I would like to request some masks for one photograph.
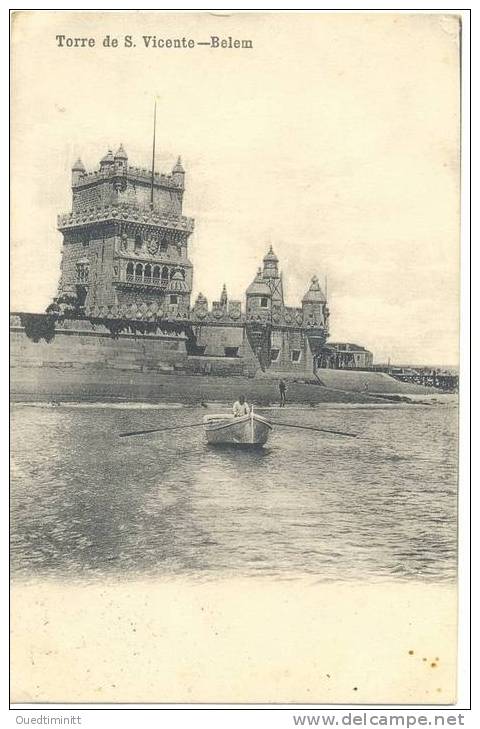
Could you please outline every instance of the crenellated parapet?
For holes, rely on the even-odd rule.
[[[140,322],[180,322],[189,321],[189,310],[186,308],[179,310],[177,306],[169,304],[167,299],[139,304],[135,302],[130,304],[122,305],[117,304],[93,306],[87,307],[85,311],[86,318],[113,320],[130,320]]]
[[[218,301],[213,301],[210,308],[207,299],[200,292],[191,311],[192,322],[197,323],[207,323],[228,325],[237,324],[244,324],[245,318],[242,309],[241,301],[235,300],[228,300],[226,294]]]
[[[88,172],[79,158],[72,168],[72,188],[78,191],[87,187],[106,181],[110,181],[114,178],[123,178],[125,185],[129,182],[142,185],[152,186],[159,188],[172,189],[176,191],[184,191],[184,170],[179,157],[170,174],[154,172],[152,179],[152,170],[128,164],[128,156],[121,144],[114,156],[110,149],[100,161],[98,169]],[[120,179],[120,188],[122,183]]]
[[[103,179],[108,179],[120,175],[127,176],[133,180],[151,185],[152,178],[151,173],[148,169],[138,167],[128,166],[127,170],[125,170],[114,167],[82,173],[73,184],[74,187],[84,187]],[[163,187],[179,189],[183,187],[183,183],[170,174],[160,173],[156,172],[153,179],[154,185]]]

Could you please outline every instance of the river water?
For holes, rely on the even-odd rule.
[[[117,437],[123,431],[201,422],[203,415],[223,408],[94,404],[13,404],[12,411],[11,559],[13,578],[28,579],[39,576],[73,580],[122,579],[143,576],[185,576],[207,579],[230,575],[293,578],[307,574],[321,581],[378,580],[452,581],[456,575],[457,405],[447,402],[428,405],[336,405],[261,411],[273,420],[357,432],[357,439],[280,427],[275,428],[266,447],[259,451],[217,450],[205,444],[202,427],[130,438]]]

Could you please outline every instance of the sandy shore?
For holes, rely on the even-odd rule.
[[[49,399],[66,401],[87,399],[96,400],[123,400],[153,402],[178,402],[188,404],[198,404],[204,401],[218,401],[231,402],[244,393],[250,401],[266,405],[279,402],[278,382],[274,380],[231,377],[160,374],[153,372],[136,372],[117,370],[85,370],[43,367],[39,368],[12,368],[11,393],[14,400],[34,400]],[[372,398],[359,393],[330,390],[320,385],[289,381],[287,397],[290,403],[354,402],[371,402]]]
[[[14,367],[11,371],[11,396],[14,401],[90,401],[171,402],[194,405],[204,402],[232,402],[241,394],[246,394],[247,400],[258,405],[271,405],[279,402],[278,380],[264,376],[254,378],[160,374],[155,372],[134,372],[130,371],[88,368],[82,369],[54,367]],[[415,399],[428,399],[427,395],[417,393],[420,388],[401,383],[389,378],[375,377],[368,393],[364,391],[365,373],[341,373],[332,371],[323,377],[328,381],[328,386],[289,379],[287,393],[287,403],[292,404],[316,405],[326,403],[377,403]],[[440,393],[432,393],[435,398],[446,398]]]
[[[223,580],[208,582],[178,580],[79,585],[44,582],[12,585],[12,702],[210,702],[387,703],[449,704],[455,700],[456,594],[453,586],[404,583],[386,584],[321,583],[311,578],[300,580]]]

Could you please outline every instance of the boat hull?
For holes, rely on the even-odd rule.
[[[264,418],[255,414],[251,414],[246,416],[238,417],[227,415],[221,415],[205,416],[204,421],[205,433],[207,442],[212,445],[232,445],[256,447],[262,447],[267,441],[272,427],[270,423]]]

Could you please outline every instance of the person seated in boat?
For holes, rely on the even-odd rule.
[[[234,403],[233,408],[233,413],[235,417],[241,417],[250,414],[250,406],[246,403],[244,395],[241,395],[238,400]]]

